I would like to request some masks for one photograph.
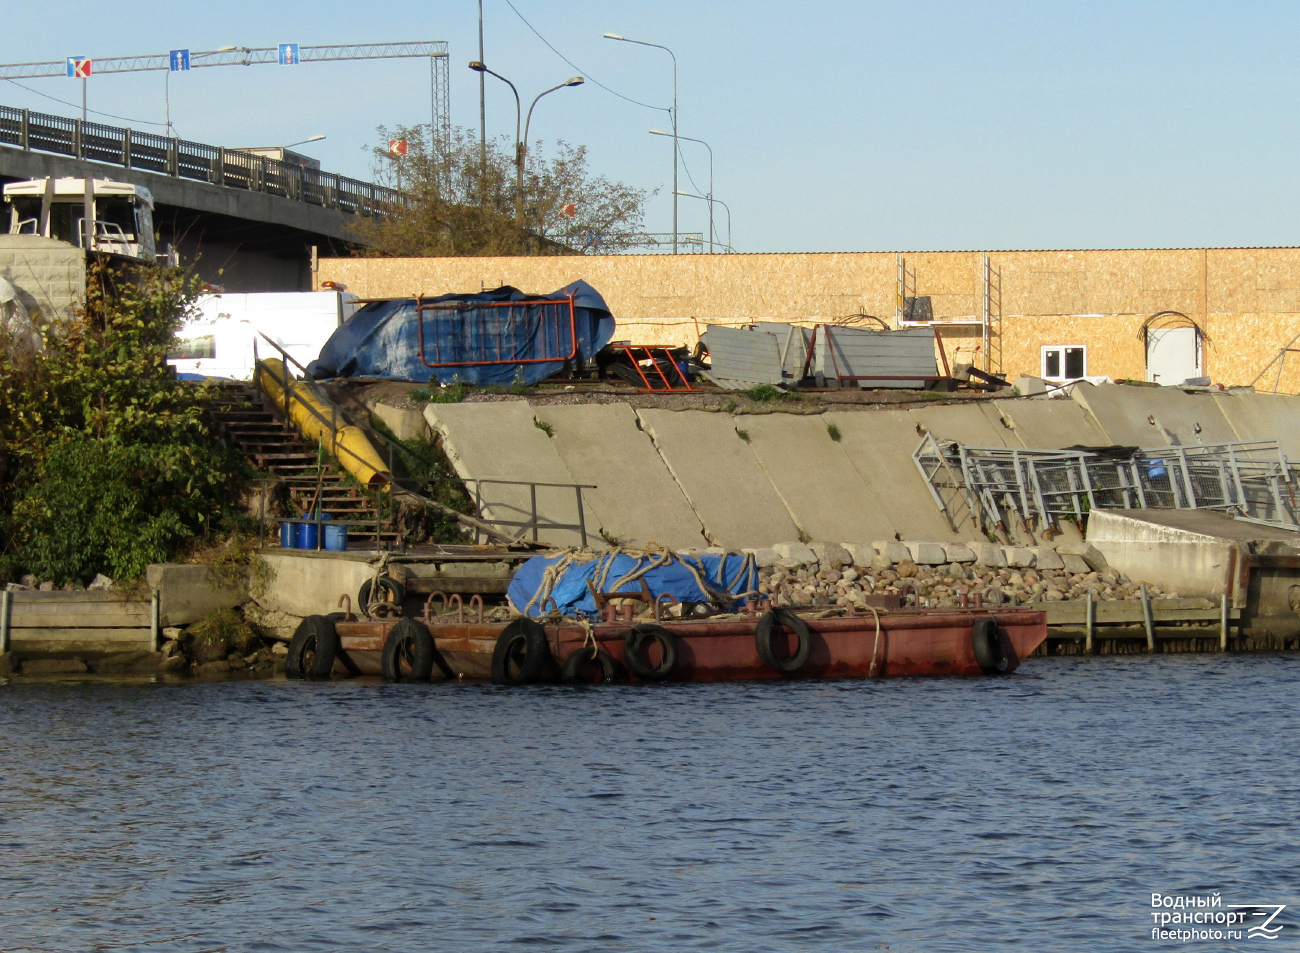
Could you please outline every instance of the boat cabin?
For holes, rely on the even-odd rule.
[[[152,196],[147,187],[105,179],[62,177],[48,177],[4,184],[3,195],[10,208],[8,233],[37,235],[61,240],[82,248],[86,247],[86,218],[88,210],[93,209],[92,251],[152,263],[156,260]]]

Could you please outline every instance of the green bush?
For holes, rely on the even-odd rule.
[[[0,575],[13,576],[24,570],[57,582],[89,579],[101,571],[123,581],[138,578],[150,562],[168,559],[181,543],[223,522],[233,512],[240,482],[250,471],[238,454],[222,449],[207,424],[204,389],[176,381],[165,359],[194,293],[194,280],[176,269],[142,268],[117,273],[100,261],[89,268],[86,301],[72,321],[44,327],[42,349],[26,360],[0,360]]]

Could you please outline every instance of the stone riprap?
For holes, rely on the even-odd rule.
[[[784,543],[767,550],[752,550],[760,570],[760,591],[778,605],[839,607],[862,606],[868,594],[910,594],[915,590],[924,606],[943,608],[958,606],[960,593],[979,594],[988,602],[997,599],[988,590],[997,590],[1008,605],[1085,600],[1090,588],[1098,601],[1133,600],[1140,598],[1140,584],[1099,561],[1100,568],[1092,568],[1078,556],[1084,570],[1075,572],[1059,567],[1061,560],[1052,549],[1015,549],[1016,560],[1029,566],[1008,566],[1005,558],[996,565],[966,561],[931,565],[919,564],[910,554],[912,548],[929,553],[932,543],[891,544],[882,541],[874,546],[862,543]],[[1164,593],[1158,586],[1147,585],[1150,597],[1177,598],[1177,593]],[[988,544],[988,553],[1003,556],[1005,548]],[[1049,568],[1033,568],[1040,560]],[[825,563],[816,556],[819,552],[828,557]]]

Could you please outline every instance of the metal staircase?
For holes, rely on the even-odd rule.
[[[336,521],[346,521],[353,525],[349,535],[394,543],[399,535],[380,508],[375,494],[360,487],[316,446],[309,442],[275,409],[266,401],[252,382],[215,382],[216,394],[209,406],[209,412],[223,438],[236,447],[261,471],[285,485],[293,512],[285,515],[295,517],[308,512],[319,494],[319,509]]]

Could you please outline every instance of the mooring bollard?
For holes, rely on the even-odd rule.
[[[1085,649],[1087,654],[1093,654],[1095,647],[1095,613],[1094,590],[1090,588],[1087,593],[1086,608],[1086,638]]]
[[[12,608],[12,592],[6,589],[0,596],[0,654],[8,653],[10,642],[10,631]]]
[[[1229,597],[1225,593],[1221,598],[1220,639],[1220,652],[1227,652],[1229,629]]]
[[[1142,607],[1148,647],[1148,651],[1152,653],[1156,652],[1155,645],[1153,613],[1146,583],[1142,583],[1140,588]]]

